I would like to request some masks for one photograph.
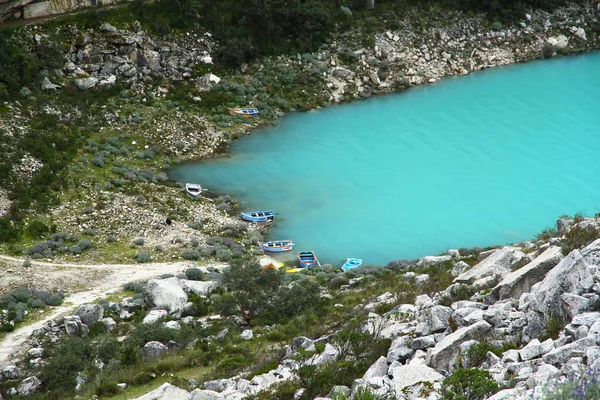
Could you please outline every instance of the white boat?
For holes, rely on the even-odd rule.
[[[197,200],[201,198],[202,188],[199,184],[191,183],[186,183],[185,188],[186,194],[192,198],[192,199]]]

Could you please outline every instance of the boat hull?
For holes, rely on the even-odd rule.
[[[275,215],[274,211],[267,211],[245,212],[240,213],[241,218],[246,221],[251,222],[267,222],[273,220]]]
[[[202,190],[201,186],[197,184],[193,184],[187,183],[185,189],[185,193],[186,191],[187,196],[195,200],[199,200],[201,198],[201,194]]]
[[[362,259],[350,258],[348,258],[341,268],[344,272],[353,269],[360,267],[362,264]]]
[[[305,268],[311,268],[316,265],[316,257],[314,253],[312,252],[301,252],[299,253],[298,254],[298,258],[300,266],[300,267]]]
[[[284,252],[291,251],[294,245],[293,241],[289,240],[283,241],[275,241],[263,242],[259,242],[259,246],[263,251],[272,252]]]
[[[239,116],[247,118],[253,118],[257,116],[258,114],[258,110],[253,108],[228,108],[228,113],[233,116]]]

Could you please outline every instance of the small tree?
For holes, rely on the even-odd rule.
[[[231,269],[223,274],[223,282],[225,286],[229,288],[246,322],[250,324],[256,315],[262,312],[268,311],[273,305],[271,301],[278,290],[282,281],[282,277],[279,271],[272,269],[262,269],[257,260],[248,258],[244,258],[232,263]]]

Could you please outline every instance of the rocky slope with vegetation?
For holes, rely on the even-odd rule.
[[[111,397],[149,399],[238,399],[243,398],[276,399],[350,398],[359,399],[544,399],[595,398],[600,389],[597,381],[600,353],[597,335],[600,330],[600,276],[600,220],[577,217],[558,221],[558,229],[541,233],[536,240],[498,248],[449,250],[446,255],[425,257],[414,261],[394,261],[383,267],[362,267],[345,273],[328,265],[294,274],[263,268],[250,258],[237,261],[225,269],[188,267],[179,274],[128,285],[119,297],[80,306],[74,314],[51,320],[31,335],[25,357],[2,368],[2,394],[8,398],[27,396],[34,398]],[[1,301],[11,301],[8,294]]]

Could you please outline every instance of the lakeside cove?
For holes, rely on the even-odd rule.
[[[593,4],[568,4],[553,11],[529,10],[505,25],[482,14],[450,10],[431,4],[393,9],[386,1],[369,10],[339,9],[345,17],[318,48],[291,55],[268,55],[228,68],[219,63],[224,38],[199,27],[190,30],[164,29],[164,18],[148,24],[156,0],[0,31],[0,86],[0,350],[0,399],[76,398],[157,400],[320,399],[353,400],[464,400],[460,395],[475,387],[472,400],[561,400],[583,391],[586,399],[597,398],[600,356],[600,216],[560,216],[555,227],[490,248],[473,242],[439,246],[440,251],[419,250],[408,258],[386,254],[372,264],[362,252],[343,255],[366,259],[362,266],[343,271],[332,261],[287,274],[258,247],[272,235],[267,225],[241,221],[239,212],[272,204],[246,205],[243,192],[200,181],[202,197],[186,194],[185,182],[172,182],[169,176],[184,163],[218,163],[243,142],[287,124],[289,112],[315,110],[314,115],[336,112],[334,105],[381,96],[355,105],[365,106],[392,99],[381,95],[406,91],[407,99],[456,83],[438,81],[511,64],[556,57],[568,64],[582,59],[570,56],[600,49],[598,10]],[[5,86],[3,73],[16,65],[30,73]],[[594,140],[578,143],[582,163],[595,154]],[[259,110],[253,119],[228,114],[235,109]],[[278,216],[285,224],[286,210],[273,207]],[[559,110],[573,110],[577,102]],[[485,72],[467,78],[478,80]]]

